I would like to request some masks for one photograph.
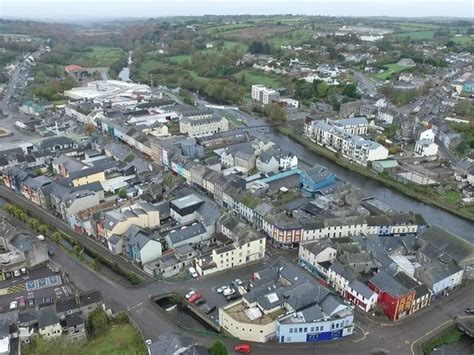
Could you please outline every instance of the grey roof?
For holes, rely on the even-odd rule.
[[[64,154],[61,154],[58,158],[54,159],[52,163],[55,164],[64,166],[69,172],[74,171],[76,171],[82,169],[87,166],[87,165],[83,163],[77,159]]]
[[[43,186],[44,185],[49,184],[53,181],[51,179],[45,176],[39,176],[35,177],[31,177],[27,178],[24,182],[25,185],[33,189],[35,189],[37,190]]]
[[[182,209],[191,206],[197,205],[203,203],[203,200],[195,194],[192,194],[185,196],[171,201],[171,205],[173,205],[180,209]]]
[[[74,141],[70,138],[63,136],[54,136],[56,137],[51,137],[43,139],[39,144],[39,148],[41,149],[45,149],[50,148],[57,145],[72,145]]]
[[[346,280],[350,281],[353,280],[354,276],[350,269],[343,266],[340,262],[336,260],[336,261],[333,262],[329,268],[331,270],[342,277]]]
[[[322,302],[321,301],[320,306],[324,313],[331,315],[335,312],[337,308],[344,304],[340,302],[336,296],[329,294],[328,296],[324,298]]]
[[[195,343],[195,339],[190,336],[183,335],[179,333],[170,332],[170,333],[160,335],[157,340],[148,346],[149,352],[150,355],[165,355],[188,354],[193,354],[188,352]]]
[[[108,239],[108,243],[111,245],[117,245],[122,239],[121,237],[115,234],[114,234]]]
[[[84,324],[84,319],[81,314],[73,314],[71,315],[66,315],[65,321],[66,327],[74,327],[81,324]]]
[[[43,328],[59,323],[59,320],[56,311],[56,307],[55,305],[51,305],[49,306],[43,307],[39,309],[38,316],[38,324],[40,328]]]
[[[328,169],[324,167],[319,165],[315,165],[314,167],[305,171],[306,175],[310,178],[315,182],[318,182],[325,179],[332,174]]]
[[[298,284],[293,287],[284,290],[283,294],[283,298],[294,310],[298,310],[303,309],[309,306],[319,302],[324,299],[329,293],[329,291],[320,285],[316,285],[312,284],[308,281],[304,282],[305,283]]]
[[[355,279],[351,281],[348,286],[367,299],[368,299],[373,295],[374,291],[372,290],[366,285],[360,281],[356,279]]]
[[[171,231],[168,235],[169,238],[172,244],[180,243],[181,242],[192,238],[199,235],[204,234],[206,233],[206,229],[202,223],[197,223],[192,225],[181,229]]]
[[[111,169],[117,166],[117,162],[113,161],[100,165],[72,172],[69,174],[69,178],[71,181],[77,179],[97,173],[102,172],[106,170]]]
[[[416,270],[416,274],[419,280],[421,281],[429,287],[432,288],[434,284],[447,278],[463,270],[455,262],[451,260],[447,260],[446,262],[438,260],[425,264],[423,264],[420,268]]]
[[[379,270],[379,272],[369,280],[378,288],[384,292],[389,294],[392,296],[401,296],[406,295],[409,291],[409,289],[402,285],[397,281],[389,274],[383,270]]]
[[[335,246],[331,239],[324,239],[324,240],[312,242],[301,244],[302,247],[306,249],[310,252],[315,255],[317,255],[326,249],[330,247],[331,248],[335,248]]]
[[[354,118],[339,119],[341,120],[334,121],[334,125],[338,126],[357,125],[367,125],[368,123],[367,119],[364,117],[352,117]]]

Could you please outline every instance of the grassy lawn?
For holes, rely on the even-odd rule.
[[[239,127],[246,126],[246,122],[240,119],[234,115],[230,113],[225,113],[224,116],[229,122],[230,123],[237,128]]]
[[[31,344],[26,346],[22,349],[25,354],[36,355],[62,355],[66,354],[83,355],[144,355],[148,353],[140,334],[134,327],[127,323],[113,326],[103,334],[93,339],[82,344],[68,342],[65,338],[61,337],[48,342],[41,339]]]
[[[308,30],[297,30],[275,36],[269,39],[270,44],[276,47],[279,47],[283,45],[288,45],[297,46],[302,44],[312,39],[314,35],[314,31]]]
[[[410,67],[403,66],[396,63],[394,63],[385,65],[389,69],[381,73],[374,75],[374,77],[380,80],[386,80],[394,73],[398,73],[403,71],[409,68]]]
[[[254,25],[250,23],[238,23],[236,24],[226,24],[207,28],[202,31],[203,32],[210,34],[214,34],[216,33],[230,31],[244,28],[253,27]]]
[[[119,59],[123,52],[120,48],[100,46],[93,46],[91,52],[74,52],[77,56],[77,60],[73,61],[75,64],[84,66],[95,67],[108,66]]]
[[[165,58],[173,63],[180,64],[186,61],[191,61],[191,55],[174,55],[176,56],[172,56]]]
[[[461,192],[457,190],[447,190],[442,194],[443,198],[447,203],[455,205],[456,204],[461,200]]]
[[[467,44],[474,43],[474,38],[472,38],[468,36],[464,36],[460,37],[455,37],[451,38],[452,41],[458,44]]]
[[[397,26],[399,28],[399,32],[406,32],[424,30],[436,30],[439,26],[433,24],[417,23],[398,23]]]
[[[245,74],[245,83],[249,86],[259,84],[275,88],[283,86],[283,81],[281,77],[274,75],[267,74],[253,71],[249,70],[245,70],[240,73]]]
[[[425,30],[421,31],[402,32],[394,34],[395,37],[402,38],[409,38],[413,40],[432,40],[435,32],[437,32],[433,30]]]

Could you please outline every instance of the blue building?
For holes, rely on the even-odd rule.
[[[319,303],[279,318],[277,321],[276,333],[278,341],[282,343],[295,342],[317,342],[337,339],[354,334],[354,315],[351,308],[338,299],[335,295],[329,294]]]
[[[303,192],[313,197],[316,193],[321,193],[321,190],[328,188],[336,183],[336,177],[331,171],[326,168],[319,165],[317,165],[312,168],[306,171],[302,170],[300,174],[300,185]]]

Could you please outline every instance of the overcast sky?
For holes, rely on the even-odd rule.
[[[367,16],[408,16],[412,17],[441,16],[469,17],[474,19],[474,0],[326,0],[200,0],[35,0],[0,0],[0,17],[15,17],[39,19],[53,19],[62,20],[135,17],[154,17],[176,15],[233,14],[278,14],[285,13],[315,15]]]

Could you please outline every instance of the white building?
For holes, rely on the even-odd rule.
[[[374,141],[363,138],[358,134],[366,134],[368,127],[366,118],[354,118],[336,121],[327,120],[326,122],[322,121],[311,121],[306,123],[305,131],[312,141],[335,152],[342,154],[344,157],[355,160],[358,164],[366,165],[372,161],[388,159],[388,151],[385,147]]]
[[[415,145],[414,155],[420,157],[434,156],[437,155],[438,149],[438,145],[434,142],[435,134],[431,128],[420,133],[419,137]]]
[[[225,132],[229,130],[229,124],[228,120],[224,117],[197,118],[199,119],[197,119],[188,117],[180,119],[179,123],[180,133],[185,134],[191,137],[199,137],[211,135],[216,133]]]
[[[373,291],[369,287],[358,280],[354,279],[348,284],[345,297],[352,303],[364,311],[367,312],[374,308],[377,303],[378,299],[378,294]]]
[[[264,105],[270,104],[274,101],[279,100],[280,96],[279,92],[273,89],[265,87],[264,85],[252,85],[251,94],[252,99]]]

